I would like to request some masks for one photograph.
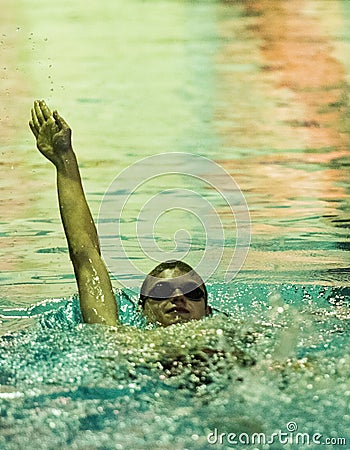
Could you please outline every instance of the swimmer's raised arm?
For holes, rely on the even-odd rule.
[[[69,126],[57,111],[51,112],[44,101],[35,101],[31,113],[32,117],[29,125],[36,139],[37,147],[42,154],[55,165],[57,172],[57,184],[60,213],[78,286],[82,314],[85,322],[90,323],[102,323],[115,326],[118,318],[117,308],[109,275],[101,255],[97,231],[83,191],[77,160],[72,147],[71,138],[71,130]]]

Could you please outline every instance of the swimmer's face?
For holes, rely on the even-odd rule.
[[[198,320],[211,314],[211,308],[206,305],[205,294],[200,277],[193,273],[185,273],[177,268],[172,269],[166,269],[155,277],[150,277],[146,282],[144,294],[147,297],[144,303],[144,314],[150,322],[154,322],[164,326],[168,326],[173,324],[187,322],[193,320]]]

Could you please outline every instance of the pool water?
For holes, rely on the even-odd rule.
[[[348,448],[350,440],[349,273],[349,143],[350,5],[346,0],[282,2],[207,1],[203,2],[120,0],[104,4],[96,0],[52,3],[1,0],[1,81],[0,128],[1,161],[0,346],[0,448],[146,449],[269,448]],[[217,310],[213,318],[164,329],[146,329],[134,305],[138,292],[116,293],[124,322],[117,329],[81,323],[74,277],[58,213],[54,169],[37,151],[27,123],[34,98],[43,98],[69,122],[89,204],[96,219],[105,193],[120,172],[140,160],[158,153],[187,152],[217,162],[230,174],[244,195],[249,209],[251,241],[248,255],[236,278],[225,284],[221,276],[234,250],[237,235],[231,211],[219,195],[222,185],[218,179],[211,187],[201,179],[185,176],[166,178],[166,187],[191,190],[214,206],[226,235],[222,264],[208,280],[210,302]],[[183,250],[174,244],[177,229],[186,229],[185,242],[193,245],[185,260],[196,265],[205,248],[205,233],[217,233],[205,216],[190,208],[193,197],[182,197],[189,211],[180,210],[181,216],[160,216],[155,243],[165,252]],[[125,255],[115,260],[124,281],[130,274],[122,272],[128,259],[146,272],[155,265],[133,237],[140,206],[146,204],[164,184],[144,185],[121,219]],[[322,435],[321,441],[300,444],[295,441],[297,432]],[[277,431],[288,434],[289,443],[268,440]],[[266,444],[249,441],[253,433],[264,433]],[[237,445],[230,441],[229,432],[241,437]],[[113,193],[116,197],[125,195],[122,186]]]
[[[349,344],[349,313],[348,292],[339,291],[335,293],[331,287],[284,285],[253,285],[237,283],[228,290],[226,285],[210,285],[211,303],[219,310],[229,312],[230,318],[217,311],[213,318],[161,329],[144,329],[134,306],[132,295],[117,295],[124,325],[112,328],[82,324],[77,298],[46,301],[28,310],[10,309],[3,311],[5,321],[20,317],[23,322],[35,317],[35,323],[22,330],[4,335],[1,341],[1,409],[2,431],[1,444],[6,448],[106,448],[164,448],[168,449],[230,447],[226,441],[214,443],[210,433],[236,433],[242,443],[250,443],[255,433],[264,433],[267,443],[278,430],[292,437],[298,432],[309,436],[310,445],[301,448],[317,448],[328,438],[341,443],[349,440],[349,355],[345,350]],[[274,442],[262,446],[240,445],[236,448],[282,448],[276,437]],[[291,422],[298,427],[294,434],[288,432]],[[285,448],[300,448],[293,440]],[[316,433],[322,436],[317,442],[310,441]]]

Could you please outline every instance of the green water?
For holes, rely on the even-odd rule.
[[[12,331],[0,340],[1,369],[0,416],[2,428],[0,444],[5,449],[38,448],[69,448],[144,449],[163,448],[167,449],[250,448],[279,449],[282,445],[289,449],[327,447],[344,448],[349,439],[349,393],[348,374],[350,361],[346,349],[349,344],[348,303],[341,292],[336,293],[329,287],[282,285],[257,285],[237,283],[233,286],[214,284],[209,286],[211,304],[230,314],[229,318],[219,314],[209,319],[161,329],[146,330],[130,326],[138,321],[129,298],[117,295],[123,322],[129,323],[115,328],[82,324],[77,299],[48,301],[26,310],[2,311],[4,324],[12,320]],[[238,445],[218,441],[217,435],[235,433]],[[265,440],[259,445],[253,445],[254,433],[262,433]],[[305,446],[297,444],[297,432],[304,434]],[[14,333],[13,328],[19,326],[19,320],[28,328]],[[272,435],[281,431],[282,441]],[[36,323],[28,323],[26,316]]]
[[[5,449],[30,448],[162,448],[166,449],[211,448],[206,436],[216,428],[227,433],[275,432],[294,420],[301,432],[317,432],[329,437],[349,437],[349,360],[348,355],[349,221],[348,85],[350,69],[349,34],[350,12],[348,1],[306,1],[293,23],[311,18],[326,37],[327,57],[340,74],[335,81],[327,78],[319,92],[320,101],[308,101],[312,85],[298,90],[270,68],[287,61],[269,61],[263,53],[273,40],[261,32],[262,13],[249,10],[249,2],[132,1],[19,2],[1,1],[1,65],[0,144],[1,148],[0,309],[17,308],[17,317],[1,319],[2,368],[0,381],[2,433],[0,443]],[[143,254],[132,234],[140,208],[161,189],[180,187],[191,190],[214,205],[227,237],[219,271],[209,278],[211,304],[233,315],[230,320],[220,317],[178,329],[141,331],[125,328],[114,331],[80,324],[63,299],[77,291],[58,213],[54,168],[38,153],[26,121],[34,98],[43,98],[70,123],[89,204],[96,219],[105,193],[119,172],[147,156],[165,152],[187,152],[217,161],[231,174],[245,196],[251,216],[251,247],[242,269],[228,286],[219,277],[232,256],[236,237],[232,213],[214,188],[186,176],[155,180],[153,185],[146,185],[131,204],[122,223],[127,255],[147,272],[155,263]],[[173,249],[177,229],[187,229],[194,247],[186,259],[197,264],[205,247],[206,213],[199,220],[190,212],[162,216],[156,226],[156,241],[165,252]],[[224,351],[225,355],[214,360],[199,358],[196,341],[198,334],[213,352]],[[186,361],[183,372],[164,375],[164,369],[186,351],[196,362]],[[256,363],[245,366],[228,349],[239,349]],[[296,44],[313,42],[306,29],[294,34]],[[27,308],[49,298],[36,316]],[[325,120],[318,129],[315,115],[325,110]],[[198,380],[198,366],[210,380]],[[323,100],[324,92],[334,92],[334,98]],[[183,203],[192,206],[191,195]],[[232,448],[225,442],[220,448]]]

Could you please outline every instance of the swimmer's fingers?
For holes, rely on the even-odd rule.
[[[43,125],[45,121],[45,118],[43,112],[41,108],[42,107],[41,103],[43,102],[39,102],[37,99],[34,103],[34,110],[37,120],[40,125]]]
[[[48,106],[47,106],[45,101],[43,100],[42,99],[39,103],[41,111],[45,120],[48,120],[51,116],[52,118],[52,113]]]
[[[32,108],[31,111],[31,122],[33,126],[36,131],[37,135],[39,132],[40,128],[40,124],[37,117],[36,112],[34,108]]]
[[[32,121],[29,121],[29,125],[31,130],[35,137],[36,138],[37,138],[39,133],[38,132]]]
[[[49,108],[44,109],[45,113],[38,109],[38,103],[36,102],[35,106],[31,110],[31,118],[32,120],[28,123],[35,137],[39,137],[38,136],[42,127],[44,127],[47,123],[51,127],[53,132],[57,132],[59,131]],[[46,120],[45,115],[47,118]]]
[[[54,110],[53,115],[54,118],[57,125],[60,130],[63,129],[68,129],[70,128],[66,121],[61,117],[57,111],[58,110]]]

